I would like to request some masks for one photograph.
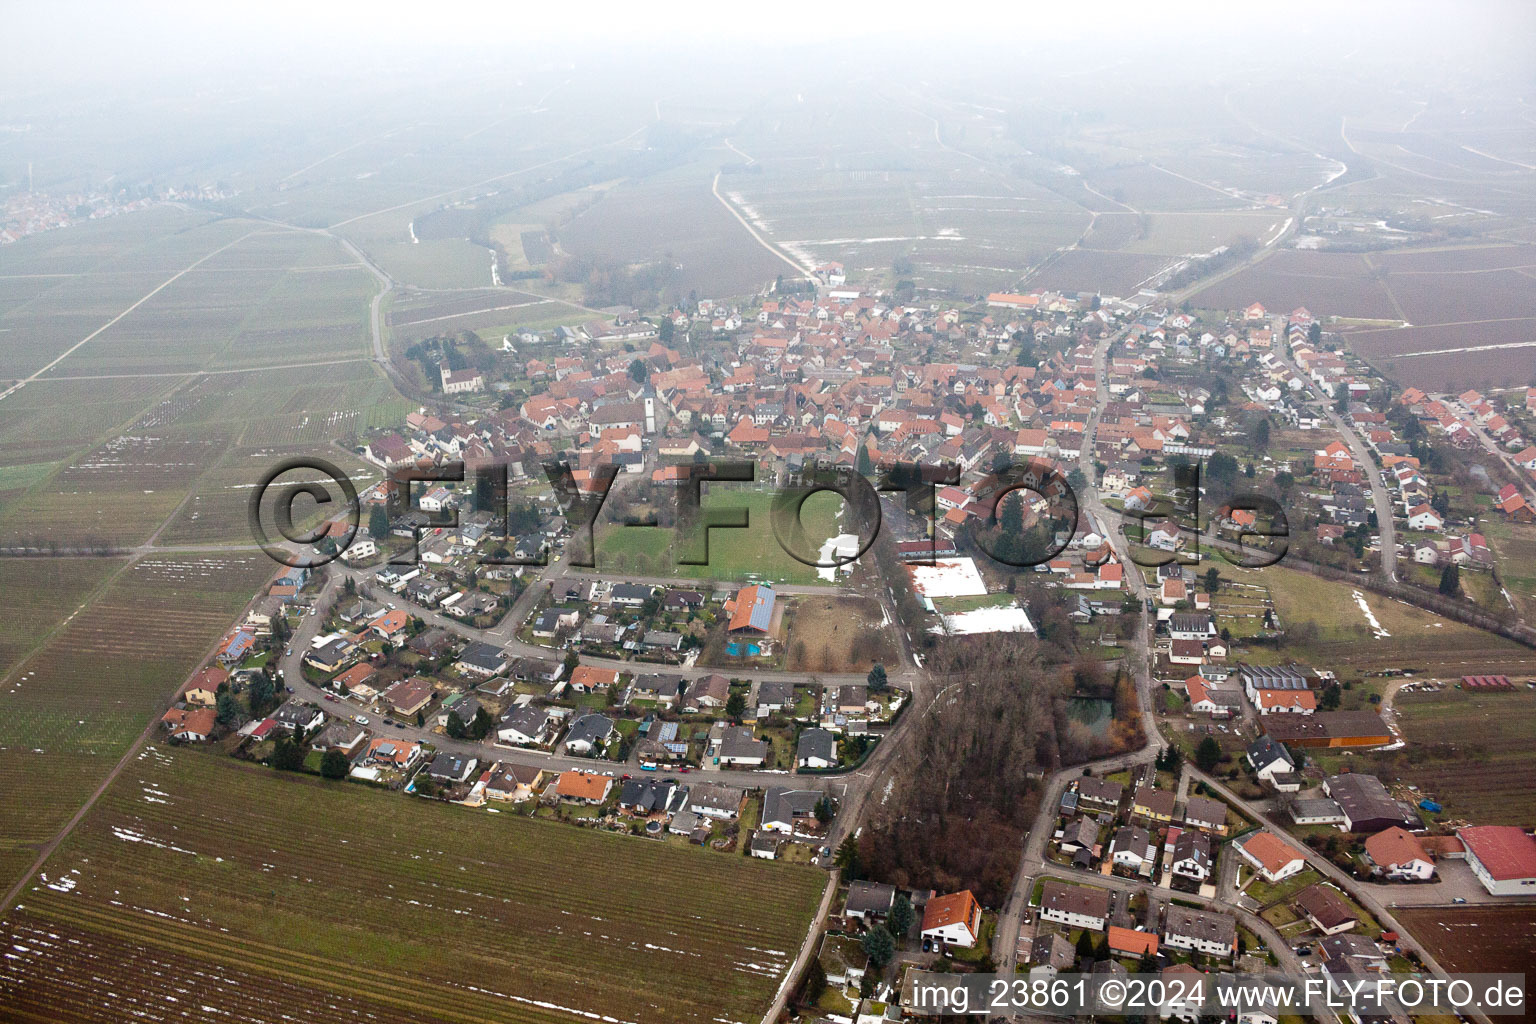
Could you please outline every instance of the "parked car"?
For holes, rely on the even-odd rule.
[[[358,715],[354,717],[354,721],[358,724],[367,726],[371,722],[366,716]]]
[[[1460,897],[1456,897],[1451,901],[1455,904],[1465,904],[1468,902],[1466,898]]]

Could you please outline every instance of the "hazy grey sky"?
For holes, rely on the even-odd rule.
[[[1299,75],[1307,69],[1307,51],[1322,45],[1375,52],[1411,50],[1422,57],[1455,52],[1468,41],[1514,53],[1536,54],[1536,4],[1512,0],[1469,3],[1307,2],[1278,5],[1183,0],[1179,2],[988,3],[971,0],[899,4],[881,0],[787,0],[759,5],[693,0],[647,4],[594,0],[569,4],[499,0],[495,3],[441,2],[427,4],[371,0],[121,4],[53,2],[7,3],[1,23],[12,41],[1,76],[8,89],[32,92],[47,85],[188,74],[226,77],[239,73],[286,73],[309,66],[329,71],[372,70],[460,53],[505,54],[508,61],[568,54],[575,60],[612,47],[653,52],[658,61],[678,52],[703,52],[748,63],[770,55],[831,45],[854,60],[857,40],[876,48],[964,44],[980,49],[1015,50],[1024,60],[1060,59],[1067,51],[1090,57],[1109,50],[1145,59],[1151,69],[1165,64],[1220,63],[1248,51],[1295,57]]]

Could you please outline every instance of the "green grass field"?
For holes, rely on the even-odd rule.
[[[121,946],[147,949],[177,965],[178,979],[196,975],[197,1003],[240,1006],[254,992],[307,993],[305,1020],[336,1020],[338,1006],[423,1021],[553,1022],[582,1017],[628,1021],[753,1021],[766,1007],[805,936],[826,879],[820,871],[717,854],[510,814],[468,810],[358,786],[274,773],[208,752],[151,747],[125,772],[48,864],[6,929],[38,927],[79,938],[83,945],[25,943],[28,957],[58,964],[75,951],[100,955],[107,970]],[[12,961],[0,971],[25,970],[31,986],[0,985],[0,1017],[55,993],[68,1003],[73,974]],[[122,1003],[156,993],[159,972],[114,977],[112,987]]]
[[[795,559],[780,546],[771,523],[772,492],[719,489],[704,499],[705,510],[745,509],[748,517],[747,529],[713,529],[709,533],[707,565],[677,565],[678,547],[673,530],[599,523],[595,530],[598,570],[646,575],[739,581],[753,575],[771,583],[818,583],[817,570]],[[841,497],[824,491],[805,501],[801,518],[807,537],[816,545],[837,533]]]

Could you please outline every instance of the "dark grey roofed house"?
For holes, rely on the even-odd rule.
[[[725,728],[719,738],[716,754],[721,764],[760,764],[767,758],[769,751],[769,743],[754,737],[752,728],[747,726]]]
[[[505,671],[509,660],[507,652],[497,647],[481,642],[476,642],[469,645],[459,656],[456,663],[467,670],[482,676],[493,676]]]
[[[674,780],[640,779],[633,779],[623,782],[619,799],[620,808],[634,813],[648,814],[667,810],[677,785]]]
[[[779,710],[794,705],[793,687],[792,683],[780,680],[764,680],[758,684],[757,699],[757,707],[761,708],[765,707],[771,710]]]
[[[896,891],[894,886],[886,883],[857,880],[850,883],[844,909],[844,916],[853,917],[863,920],[869,918],[883,918],[888,915],[893,905]]]
[[[270,716],[277,725],[291,732],[316,728],[324,723],[326,714],[318,708],[295,699],[289,699]]]
[[[1248,746],[1246,753],[1249,762],[1257,772],[1277,761],[1283,761],[1287,771],[1295,767],[1294,759],[1282,744],[1265,735],[1261,737]]]
[[[1059,971],[1070,969],[1075,961],[1075,948],[1059,933],[1037,935],[1033,941],[1029,961],[1033,963],[1054,968]]]
[[[690,791],[688,809],[696,813],[713,817],[732,818],[737,817],[745,792],[738,788],[718,783],[696,783],[689,787]]]
[[[646,673],[635,677],[632,686],[636,696],[646,699],[653,699],[669,703],[676,700],[680,695],[684,679],[680,674]]]
[[[616,584],[612,589],[610,596],[610,602],[617,605],[623,605],[638,606],[643,604],[655,594],[655,587],[636,584]]]
[[[589,713],[577,718],[572,724],[565,741],[565,748],[568,753],[577,753],[584,754],[604,747],[614,728],[611,720],[601,714]]]
[[[480,701],[472,695],[464,694],[450,704],[446,703],[439,717],[446,728],[450,715],[456,715],[462,725],[468,726],[473,723],[482,707]]]
[[[367,730],[351,721],[335,719],[330,721],[312,742],[313,749],[325,752],[332,750],[339,750],[351,757],[358,753],[369,738]]]
[[[511,707],[502,715],[497,728],[497,736],[504,742],[517,744],[536,743],[542,739],[548,723],[548,714],[545,710],[529,705],[518,707]]]
[[[764,799],[761,824],[762,828],[789,833],[794,831],[796,822],[813,816],[816,807],[824,795],[814,790],[792,790],[781,787],[772,787],[767,790]]]
[[[1213,618],[1209,613],[1176,613],[1169,619],[1169,632],[1175,639],[1182,638],[1198,639],[1216,635],[1216,631]]]
[[[563,619],[568,619],[571,610],[555,607],[544,609],[536,618],[533,624],[533,631],[539,635],[552,635],[560,629]]]
[[[663,606],[669,609],[676,609],[680,608],[693,609],[700,607],[705,602],[705,595],[700,591],[695,590],[669,589],[664,596]]]
[[[643,646],[651,649],[676,651],[681,648],[683,638],[681,634],[669,631],[649,631],[644,634],[642,641]]]
[[[429,776],[440,781],[451,782],[465,782],[474,771],[478,763],[477,759],[444,751],[437,753],[426,770]]]
[[[798,766],[808,768],[826,768],[835,767],[838,763],[836,735],[827,730],[813,727],[802,732],[798,740],[796,758]]]

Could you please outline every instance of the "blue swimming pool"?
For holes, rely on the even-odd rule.
[[[731,656],[736,657],[749,656],[757,656],[760,652],[760,646],[755,643],[749,643],[731,642],[726,645],[726,653]]]

